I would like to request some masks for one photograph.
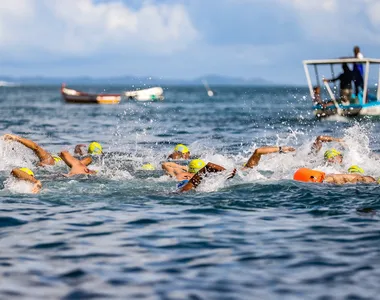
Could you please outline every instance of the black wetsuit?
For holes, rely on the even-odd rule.
[[[341,74],[336,78],[332,79],[331,81],[335,82],[336,80],[340,80],[340,88],[341,90],[348,89],[352,89],[352,82],[354,79],[354,75],[352,71],[345,71],[345,72]]]

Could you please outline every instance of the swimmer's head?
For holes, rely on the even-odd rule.
[[[190,153],[189,149],[186,145],[182,144],[177,144],[174,149],[172,154],[168,156],[170,157],[168,158],[175,159],[187,159],[190,157]]]
[[[142,171],[143,170],[155,170],[155,168],[151,163],[147,163],[141,166]]]
[[[24,172],[28,174],[29,175],[34,177],[34,175],[33,171],[28,168],[19,168],[19,170]]]
[[[324,154],[324,158],[327,162],[332,163],[342,163],[343,159],[343,155],[338,151],[336,149],[332,148],[333,149],[327,150]]]
[[[91,154],[99,155],[102,154],[102,147],[100,143],[96,142],[93,142],[89,144],[88,149],[88,153]]]
[[[189,151],[188,147],[182,144],[177,144],[174,149],[174,152],[188,153]]]
[[[53,158],[56,164],[57,163],[63,160],[62,159],[62,158],[56,155],[52,155]]]
[[[188,166],[188,172],[191,173],[196,173],[205,166],[206,166],[206,164],[203,160],[199,159],[195,159],[191,161],[190,162]]]
[[[360,167],[356,165],[352,165],[352,166],[348,168],[348,172],[351,173],[353,173],[364,174],[364,170]]]

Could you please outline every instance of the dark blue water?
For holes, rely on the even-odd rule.
[[[107,154],[103,160],[96,160],[93,167],[100,172],[93,178],[61,178],[56,175],[68,171],[64,165],[41,169],[34,167],[36,160],[32,152],[15,143],[0,141],[0,210],[0,298],[71,299],[113,298],[118,299],[377,299],[379,294],[380,262],[379,185],[332,186],[294,182],[291,177],[298,167],[305,166],[336,173],[345,172],[350,165],[358,164],[370,175],[380,178],[379,143],[379,124],[377,119],[352,120],[341,118],[324,121],[316,121],[309,109],[308,90],[296,88],[218,87],[218,97],[208,98],[203,88],[187,87],[170,87],[164,90],[166,98],[163,102],[139,103],[131,101],[112,106],[69,105],[62,102],[58,87],[0,87],[0,134],[13,133],[32,139],[53,153],[66,149],[72,151],[75,145],[95,140],[101,142]],[[176,183],[160,171],[160,164],[171,151],[176,143],[188,144],[193,155],[222,165],[229,169],[242,166],[255,147],[267,145],[289,145],[298,149],[294,154],[274,154],[263,157],[259,167],[248,172],[239,171],[234,179],[226,182],[224,174],[208,177],[195,192],[175,194]],[[312,158],[307,154],[314,139],[319,133],[346,138],[343,166],[326,166],[323,162],[323,152]],[[14,167],[31,167],[44,185],[39,195],[28,194],[29,186],[9,180],[9,172]],[[86,91],[100,91],[119,92],[123,87],[80,87]],[[141,166],[148,161],[157,167],[156,171],[142,171]],[[333,144],[324,146],[323,150],[340,146]]]

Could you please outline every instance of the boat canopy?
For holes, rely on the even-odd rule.
[[[327,59],[309,60],[305,60],[304,59],[303,64],[310,65],[316,65],[333,64],[352,63],[363,63],[380,64],[380,59],[368,58],[359,59],[357,58],[343,58],[339,59]]]

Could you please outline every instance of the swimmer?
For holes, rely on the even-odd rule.
[[[329,142],[333,142],[344,143],[344,140],[341,138],[336,138],[329,136],[324,136],[320,135],[322,136],[317,136],[317,137],[313,144],[311,148],[311,150],[313,154],[317,154],[322,148],[323,143]]]
[[[164,162],[161,167],[166,171],[169,176],[176,178],[176,180],[181,182],[177,186],[180,192],[187,191],[191,189],[195,189],[201,182],[204,176],[208,173],[216,172],[220,172],[226,170],[225,168],[216,164],[210,163],[210,162],[206,164],[203,160],[199,159],[195,159],[190,162],[188,166],[182,166],[178,164],[171,162]],[[236,173],[236,169],[234,169],[227,179],[234,177]]]
[[[22,144],[26,147],[32,150],[38,158],[39,160],[38,166],[54,165],[56,163],[56,159],[60,160],[59,156],[55,159],[50,153],[41,147],[36,143],[30,140],[16,135],[10,134],[5,134],[3,138],[7,141],[14,141],[18,142]]]
[[[183,166],[179,164],[172,162],[166,162],[162,163],[162,167],[170,177],[176,178],[177,181],[190,180],[193,176],[196,173],[201,169],[206,166],[206,164],[203,160],[199,159],[194,159],[187,165],[189,166]]]
[[[248,160],[243,169],[252,168],[258,165],[262,155],[264,155],[272,153],[281,153],[294,152],[295,150],[296,149],[288,146],[269,146],[267,147],[263,147],[257,148]]]
[[[297,181],[309,182],[322,183],[343,184],[352,183],[377,183],[376,179],[370,176],[366,176],[359,174],[327,174],[321,171],[314,170],[305,168],[299,168],[295,173],[293,179]]]
[[[208,173],[212,173],[221,172],[226,170],[225,168],[219,165],[215,164],[209,162],[192,176],[191,179],[182,181],[177,187],[179,188],[179,192],[183,192],[188,191],[192,189],[196,189],[199,184],[200,184],[204,177],[206,177]],[[232,169],[234,170],[228,175],[227,180],[232,178],[234,177],[236,173],[236,169]]]
[[[101,144],[97,142],[91,142],[88,146],[88,148],[86,144],[79,144],[75,146],[74,153],[80,156],[83,156],[88,154],[93,155],[101,155],[103,154],[103,150]]]
[[[326,151],[325,150],[324,157],[325,161],[329,164],[342,164],[343,162],[343,155],[337,150],[333,148]]]
[[[190,157],[190,152],[188,147],[183,144],[177,144],[174,149],[173,153],[168,156],[169,159],[175,159],[173,160],[184,159],[189,159]]]
[[[83,174],[91,175],[96,174],[96,171],[88,169],[87,166],[92,163],[92,159],[93,158],[89,157],[84,158],[86,159],[80,160],[74,157],[67,151],[62,151],[59,155],[66,164],[66,165],[70,167],[70,171],[68,174],[64,174],[64,176],[69,177],[74,175]]]
[[[2,137],[7,141],[13,141],[21,143],[23,145],[28,148],[32,150],[38,158],[39,160],[38,166],[41,166],[54,165],[62,161],[61,157],[50,153],[44,149],[36,143],[31,140],[16,135],[10,134],[6,134]],[[84,158],[81,162],[86,165],[90,164],[92,161],[91,159],[89,162],[88,158]]]
[[[189,174],[188,170],[194,170],[195,168],[190,167],[192,163],[199,161],[199,166],[198,171],[206,165],[203,160],[192,160],[188,167],[177,164],[173,162],[163,162],[162,167],[171,177],[175,177],[179,181],[185,180],[189,180],[194,174]],[[253,167],[258,165],[262,155],[273,153],[281,153],[294,152],[295,150],[294,148],[287,146],[270,146],[266,147],[261,147],[255,150],[242,169],[254,168]]]
[[[21,168],[17,169],[13,169],[11,172],[11,175],[17,179],[27,181],[33,183],[32,193],[36,194],[37,192],[38,194],[42,187],[42,186],[41,182],[34,177],[34,173],[30,169],[26,168]]]
[[[342,145],[344,145],[344,140],[341,138],[336,138],[329,136],[318,136],[314,142],[311,148],[311,154],[317,155],[316,154],[322,149],[323,143],[330,142],[337,142],[341,144]],[[341,152],[340,152],[334,148],[332,148],[326,151],[325,150],[324,157],[325,161],[329,164],[342,164],[343,160],[343,156]]]

